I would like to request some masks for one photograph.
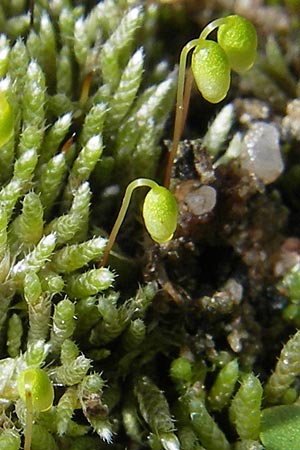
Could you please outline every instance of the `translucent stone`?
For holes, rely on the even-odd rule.
[[[216,191],[212,186],[203,185],[197,189],[188,193],[185,198],[185,201],[188,207],[190,212],[191,212],[195,215],[201,215],[210,212],[214,207],[216,203]]]
[[[284,167],[279,144],[279,133],[275,126],[262,122],[257,122],[250,127],[243,140],[241,155],[241,166],[261,180],[265,184],[269,184],[276,180],[282,172]]]

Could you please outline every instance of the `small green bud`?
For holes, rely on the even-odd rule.
[[[143,215],[146,227],[152,239],[159,243],[165,243],[171,239],[176,229],[177,224],[178,208],[175,198],[169,190],[164,187],[156,185],[146,195],[143,207]]]
[[[251,22],[241,16],[235,15],[231,15],[226,18],[225,24],[221,25],[218,30],[218,42],[225,52],[228,58],[231,68],[237,72],[242,73],[250,69],[253,65],[256,57],[257,41],[257,36],[255,28]]]
[[[198,88],[204,98],[211,103],[217,103],[224,99],[230,87],[230,65],[226,54],[219,44],[213,41],[203,39],[199,41],[193,53],[192,58],[191,67]]]

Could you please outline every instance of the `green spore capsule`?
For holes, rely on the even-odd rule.
[[[237,72],[242,73],[248,70],[253,66],[256,57],[257,43],[257,36],[255,28],[252,23],[243,17],[236,15],[227,16],[224,24],[220,25],[217,36],[219,45],[222,47],[226,54],[230,64],[231,69]]]
[[[22,400],[26,403],[29,397],[31,398],[33,410],[41,412],[50,409],[53,403],[54,397],[54,392],[52,384],[48,376],[44,370],[39,368],[29,368],[22,371],[19,376],[17,382],[17,386],[19,394]]]
[[[6,144],[13,134],[14,130],[14,120],[13,111],[3,92],[0,92],[0,147],[4,146]]]
[[[150,190],[146,196],[143,206],[143,215],[146,228],[153,240],[161,244],[169,241],[172,237],[175,231],[177,224],[178,209],[176,200],[170,191],[164,187],[157,185]]]
[[[200,40],[194,51],[192,57],[191,67],[198,88],[204,98],[211,103],[217,103],[224,99],[226,96],[230,86],[230,65],[226,54],[219,44],[213,41],[204,40]]]
[[[144,200],[143,211],[143,215],[146,228],[153,240],[161,244],[171,240],[177,225],[178,208],[176,200],[172,193],[167,188],[160,186],[153,180],[146,178],[139,178],[134,180],[127,186],[120,210],[111,233],[101,262],[101,266],[105,265],[111,249],[114,243],[120,227],[124,219],[133,191],[139,187],[149,187],[150,189]]]
[[[217,103],[224,99],[228,91],[230,84],[230,73],[231,69],[241,72],[248,70],[253,64],[255,59],[257,43],[256,32],[252,24],[242,17],[236,16],[231,16],[223,18],[217,19],[208,24],[201,33],[198,39],[194,39],[188,42],[181,50],[178,78],[176,109],[172,149],[169,155],[165,175],[164,186],[169,187],[173,161],[177,151],[186,116],[185,109],[189,102],[191,82],[191,78],[185,76],[188,53],[193,50],[191,65],[192,72],[197,85],[204,98],[212,103]],[[219,27],[218,38],[218,43],[216,42],[207,40],[208,35]]]

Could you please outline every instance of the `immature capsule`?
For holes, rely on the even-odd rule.
[[[146,228],[153,240],[159,243],[165,243],[171,239],[176,228],[177,224],[178,209],[176,200],[172,193],[165,187],[160,186],[153,180],[145,178],[139,178],[134,180],[127,186],[120,210],[112,230],[102,259],[100,264],[101,268],[106,262],[111,249],[115,241],[117,234],[126,214],[133,191],[139,187],[149,187],[150,189],[144,200],[143,211],[143,215]]]
[[[225,52],[218,43],[209,40],[201,39],[195,49],[192,56],[191,67],[198,89],[206,100],[212,103],[217,103],[224,99],[226,96],[230,86],[230,65]]]
[[[251,68],[254,63],[256,57],[257,41],[257,34],[254,26],[246,18],[236,15],[227,16],[225,23],[219,26],[217,37],[218,42],[225,52],[228,58],[231,68],[237,72],[242,73]]]
[[[53,402],[54,396],[54,392],[53,387],[50,380],[48,376],[44,370],[39,368],[28,368],[21,372],[18,378],[17,385],[19,394],[23,401],[27,404],[28,397],[31,397],[33,411],[45,411],[51,408]]]
[[[175,198],[167,188],[157,185],[150,190],[146,195],[143,207],[143,214],[145,225],[152,239],[160,244],[169,241],[172,237],[175,231],[177,224],[178,207]]]

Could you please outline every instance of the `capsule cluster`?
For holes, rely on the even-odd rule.
[[[205,99],[212,103],[217,103],[224,99],[230,87],[230,80],[231,70],[242,73],[250,69],[254,63],[256,55],[257,41],[256,31],[252,23],[240,16],[236,15],[232,15],[220,20],[217,36],[217,42],[201,38],[202,32],[193,53],[191,66],[194,77],[199,90]]]

